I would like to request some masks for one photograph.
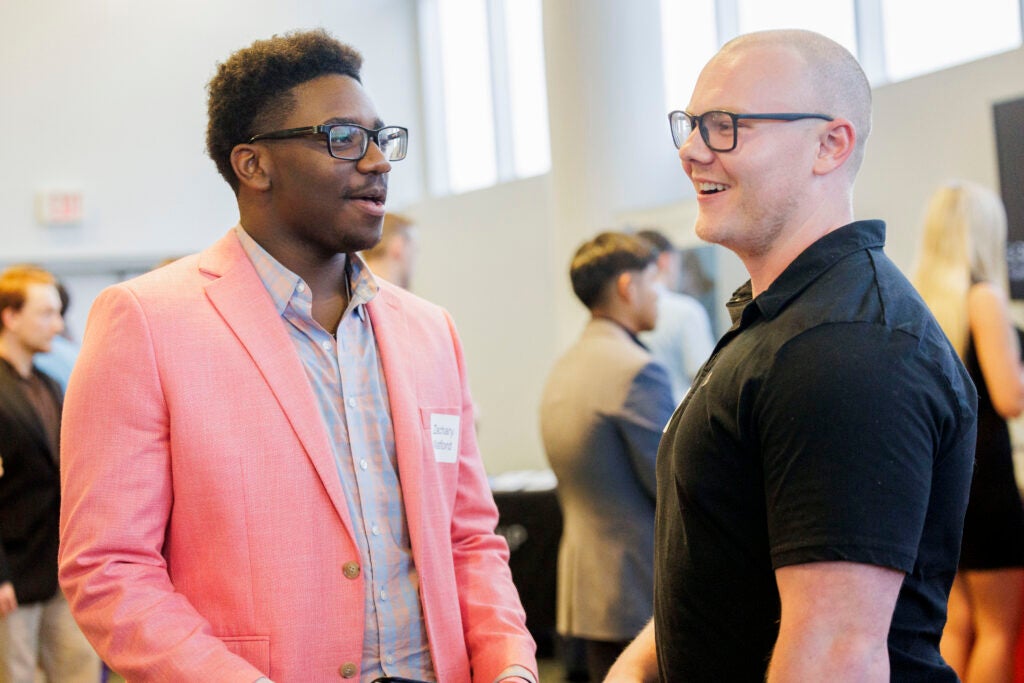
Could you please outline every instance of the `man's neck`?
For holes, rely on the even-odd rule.
[[[4,335],[0,334],[0,356],[12,365],[21,376],[27,378],[32,375],[32,361],[34,354],[25,349],[20,344],[13,342]]]
[[[826,235],[854,221],[851,213],[834,217],[830,220],[806,224],[798,230],[782,234],[766,253],[753,255],[745,254],[737,254],[743,263],[750,276],[753,296],[757,296],[768,288],[800,254]]]
[[[637,327],[631,319],[620,312],[613,309],[603,308],[591,310],[592,319],[601,319],[610,321],[620,326],[630,334],[634,336],[638,333]]]
[[[275,232],[252,229],[243,220],[242,225],[247,234],[261,247],[284,267],[301,278],[309,288],[312,298],[312,316],[324,329],[333,332],[348,305],[347,268],[348,255],[346,253],[326,254],[319,256],[304,253],[293,244],[287,241],[274,239]]]

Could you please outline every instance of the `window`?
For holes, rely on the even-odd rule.
[[[828,35],[855,54],[874,85],[900,80],[1018,47],[1022,44],[1021,0],[975,0],[967,7],[953,0],[938,0],[925,4],[917,0],[712,0],[661,0],[663,57],[665,80],[666,111],[685,107],[699,71],[714,51],[727,40],[741,33],[774,28],[804,28]]]
[[[686,108],[702,67],[718,49],[715,6],[712,0],[662,0],[661,11],[662,45],[664,66],[665,111],[681,110]]]
[[[811,30],[827,36],[844,46],[853,54],[857,55],[854,0],[773,0],[769,3],[762,0],[738,0],[738,22],[737,33],[745,33],[761,30],[787,28],[797,28]],[[918,3],[918,11],[920,19],[920,3]]]
[[[541,0],[420,0],[420,18],[424,71],[424,90],[427,119],[430,186],[435,194],[466,192],[503,181],[548,172],[550,157],[543,47]]]
[[[923,7],[917,0],[883,0],[883,9],[886,62],[889,81],[901,80],[1014,48],[1021,44],[1020,0],[971,0],[969,5],[951,0],[933,0]]]
[[[516,177],[524,177],[546,173],[550,168],[550,142],[547,109],[541,4],[540,0],[506,0],[500,4],[504,6],[508,40],[506,57],[509,65],[509,88],[513,153],[513,170]]]
[[[451,188],[458,191],[494,184],[497,178],[496,148],[494,142],[494,110],[491,96],[492,86],[487,14],[484,3],[459,0],[438,0],[437,5],[439,24],[443,80],[446,152],[448,159],[448,181]]]

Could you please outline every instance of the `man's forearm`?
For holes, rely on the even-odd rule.
[[[608,673],[604,683],[656,683],[658,679],[658,670],[654,623],[652,619],[647,625],[619,657]]]

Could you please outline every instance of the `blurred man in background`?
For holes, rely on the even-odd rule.
[[[57,563],[60,499],[59,447],[62,401],[62,390],[56,381],[33,366],[34,357],[51,349],[53,339],[63,330],[62,305],[55,278],[45,270],[30,266],[14,266],[0,274],[0,449],[3,455],[4,474],[0,482],[0,683],[34,683],[38,665],[53,683],[96,683],[100,673],[99,660],[72,618],[67,601],[58,586]]]
[[[418,250],[418,241],[416,225],[411,219],[403,215],[389,212],[384,217],[381,239],[376,245],[361,254],[367,265],[374,274],[407,290],[411,288]]]
[[[571,262],[570,277],[574,292],[592,315],[577,342],[556,362],[546,382],[540,408],[541,431],[547,457],[558,479],[557,492],[564,519],[559,551],[557,586],[557,630],[564,636],[583,640],[590,681],[600,681],[628,642],[644,627],[652,612],[655,493],[655,459],[662,430],[674,406],[666,372],[639,341],[636,334],[654,328],[658,316],[656,252],[648,242],[633,235],[605,232],[580,246]]]
[[[677,404],[683,399],[699,369],[711,354],[714,345],[708,313],[695,298],[677,291],[680,275],[681,261],[679,252],[665,235],[653,229],[640,230],[636,235],[651,243],[657,256],[658,280],[658,317],[655,329],[640,333],[639,337],[668,372],[672,386],[673,400]]]

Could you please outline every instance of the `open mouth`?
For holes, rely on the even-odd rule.
[[[352,199],[368,202],[373,204],[384,205],[386,200],[386,190],[381,189],[379,190],[370,190],[358,193],[351,196]]]
[[[727,186],[719,183],[701,182],[697,184],[698,193],[702,195],[710,195],[727,190]]]

